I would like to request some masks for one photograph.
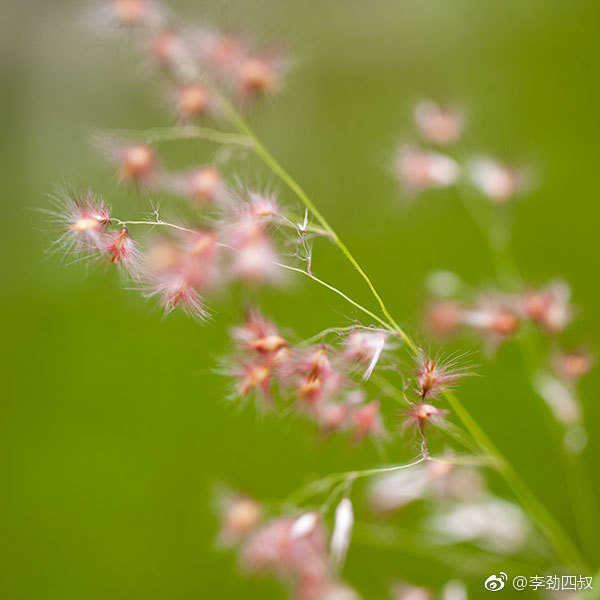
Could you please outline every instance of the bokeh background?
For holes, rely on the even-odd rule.
[[[350,449],[343,441],[320,442],[306,422],[257,415],[225,400],[226,382],[214,370],[219,355],[227,350],[226,329],[238,318],[245,294],[237,290],[213,304],[215,323],[203,327],[176,313],[163,321],[160,311],[134,293],[122,290],[114,273],[62,265],[58,257],[44,255],[49,243],[42,213],[54,184],[66,181],[94,185],[122,215],[138,209],[136,198],[118,186],[89,143],[90,130],[105,128],[143,128],[171,123],[160,87],[150,81],[127,41],[95,36],[86,29],[85,3],[51,0],[5,0],[0,7],[0,201],[2,207],[0,313],[2,319],[0,441],[0,597],[10,600],[95,599],[284,598],[284,592],[270,579],[244,579],[236,574],[234,555],[213,550],[218,525],[213,508],[215,484],[223,481],[262,498],[280,499],[303,483],[309,475],[376,465],[401,456],[381,456],[375,448]],[[580,314],[570,339],[597,344],[600,334],[598,120],[600,84],[600,4],[594,0],[501,0],[376,0],[218,0],[171,3],[186,17],[254,32],[269,39],[283,39],[296,60],[284,94],[254,111],[251,120],[270,148],[303,184],[373,278],[394,314],[410,331],[419,334],[426,273],[433,269],[453,269],[474,285],[490,283],[494,271],[485,244],[452,191],[428,194],[408,208],[402,201],[388,168],[390,154],[401,140],[412,137],[411,105],[423,96],[460,103],[468,113],[465,149],[533,164],[540,183],[517,209],[513,245],[520,267],[533,284],[560,275],[569,279]],[[576,535],[562,472],[531,393],[518,347],[509,345],[460,388],[461,398],[554,514]],[[388,581],[398,579],[438,586],[454,576],[464,577],[474,598],[485,594],[481,580],[441,562],[411,541],[390,550],[357,541],[351,549],[345,576],[368,598],[386,598]],[[265,294],[262,308],[304,337],[354,315],[333,296],[306,281],[286,291]],[[600,490],[600,412],[597,370],[581,386],[591,436],[586,454],[592,486]],[[315,270],[367,303],[371,301],[354,272],[336,252],[323,248],[316,255]],[[210,151],[201,143],[184,150],[167,149],[167,161],[177,165]],[[256,162],[241,167],[264,182],[271,181]],[[496,492],[511,496],[492,476]]]

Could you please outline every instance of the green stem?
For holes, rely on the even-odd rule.
[[[453,393],[447,391],[445,395],[451,407],[477,442],[483,451],[487,453],[495,464],[500,474],[513,491],[523,507],[534,520],[540,529],[551,541],[558,557],[567,566],[587,567],[586,562],[565,531],[544,506],[531,491],[509,462],[501,453],[458,399]]]
[[[169,141],[185,139],[203,139],[220,144],[231,144],[251,147],[254,142],[246,136],[234,133],[220,131],[206,127],[192,126],[177,126],[173,127],[162,127],[143,130],[118,130],[114,131],[115,135],[130,138],[139,139],[149,143],[164,141]]]
[[[316,282],[337,294],[343,298],[349,303],[368,315],[373,319],[383,326],[386,330],[398,333],[388,323],[371,311],[352,299],[340,290],[315,276],[300,268],[280,263],[274,263],[275,265],[288,270],[303,274],[310,279]]]
[[[227,99],[218,94],[219,102],[223,111],[237,130],[251,140],[255,151],[269,167],[295,194],[315,217],[334,242],[354,267],[365,282],[389,323],[403,340],[415,356],[419,350],[410,338],[394,319],[368,276],[332,227],[311,200],[303,189],[279,163],[263,144],[243,118]]]
[[[408,469],[417,465],[425,461],[425,457],[421,457],[411,463],[386,467],[337,473],[334,473],[310,482],[290,495],[284,502],[284,506],[296,507],[300,505],[308,499],[312,497],[328,491],[334,485],[349,481],[374,475]]]
[[[556,423],[547,404],[538,392],[532,380],[539,364],[539,349],[530,337],[521,343],[520,348],[526,362],[530,386],[541,405],[541,410],[547,430],[559,452],[568,484],[567,488],[574,514],[580,540],[584,545],[590,556],[597,554],[596,541],[600,525],[596,500],[589,484],[585,466],[581,456],[572,456],[567,453],[556,430]],[[510,236],[505,226],[491,206],[481,203],[478,198],[473,198],[469,191],[458,189],[459,197],[465,209],[488,243],[490,248],[498,281],[508,289],[520,289],[523,285],[521,275],[511,249]]]

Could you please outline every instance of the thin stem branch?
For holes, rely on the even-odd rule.
[[[253,146],[253,141],[246,136],[235,133],[221,131],[205,127],[185,125],[186,126],[165,127],[153,128],[145,130],[118,130],[113,132],[117,135],[130,138],[139,139],[149,143],[155,142],[179,140],[184,139],[202,139],[220,144],[228,144],[249,147]]]
[[[533,380],[539,361],[537,347],[532,343],[527,346],[522,342],[519,347],[525,359],[530,387],[539,401],[546,428],[560,455],[568,485],[567,486],[580,540],[588,550],[589,555],[598,555],[595,541],[600,530],[600,516],[597,509],[597,502],[589,482],[581,455],[568,455],[556,430],[556,423],[547,404],[538,392]],[[523,280],[511,248],[510,233],[492,206],[482,203],[467,191],[457,187],[459,197],[466,211],[474,223],[480,230],[490,249],[498,282],[508,289],[518,289],[523,287]]]
[[[349,303],[368,315],[384,327],[388,331],[394,333],[398,333],[396,329],[392,327],[385,321],[374,313],[345,294],[345,293],[303,269],[296,267],[275,262],[274,264],[282,268],[302,274],[337,294],[343,298]]]
[[[217,94],[222,109],[236,129],[252,141],[252,145],[255,151],[269,167],[295,194],[315,217],[334,242],[354,267],[367,285],[371,293],[379,305],[388,322],[403,340],[415,356],[419,352],[415,344],[394,319],[370,279],[333,228],[310,199],[304,190],[280,164],[264,145],[241,115],[232,105],[229,101],[220,94]]]
[[[284,502],[284,506],[297,507],[307,500],[313,497],[329,490],[334,485],[374,475],[408,469],[424,462],[427,458],[421,457],[411,463],[386,467],[337,473],[331,474],[321,478],[313,480],[304,486],[292,493]]]
[[[540,529],[551,541],[557,555],[566,566],[587,567],[586,562],[563,528],[531,491],[509,462],[497,448],[454,394],[446,391],[445,396],[453,410],[458,416],[484,452],[488,454],[496,466],[497,470],[511,488],[524,508],[534,520]]]

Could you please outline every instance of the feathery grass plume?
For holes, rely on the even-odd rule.
[[[144,257],[136,242],[130,236],[127,227],[123,226],[120,230],[108,232],[103,234],[100,241],[100,249],[103,254],[108,256],[110,263],[122,268],[134,279],[140,278],[144,268]]]
[[[85,190],[72,187],[60,187],[52,197],[54,208],[46,212],[50,215],[50,222],[57,227],[59,235],[58,239],[54,241],[54,247],[68,254],[93,254],[101,250],[103,237],[110,225],[111,221],[110,209],[104,202],[102,198],[98,196],[89,188]]]
[[[454,388],[459,379],[471,374],[470,369],[470,365],[461,365],[461,362],[464,358],[465,354],[457,354],[446,356],[440,353],[434,356],[430,356],[421,349],[416,358],[416,375],[417,391],[421,400],[430,399],[435,399],[442,393]],[[424,420],[428,418],[425,407],[422,412]]]

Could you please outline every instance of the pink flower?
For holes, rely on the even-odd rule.
[[[226,190],[225,186],[218,168],[212,165],[208,165],[202,167],[196,168],[184,173],[171,175],[165,179],[165,187],[177,194],[190,198],[196,205],[201,206],[211,203],[219,203],[223,200]]]
[[[247,42],[241,37],[235,35],[218,32],[205,29],[194,31],[194,41],[201,60],[209,69],[218,75],[223,76],[231,75],[235,68],[237,68],[246,55],[247,49]]]
[[[495,346],[517,333],[521,325],[514,303],[511,299],[498,294],[488,294],[480,297],[473,308],[463,308],[460,313],[460,322],[473,328],[484,334],[491,345]]]
[[[350,333],[345,341],[344,357],[352,361],[368,365],[362,380],[368,379],[375,368],[383,352],[388,335],[387,333],[380,331],[357,330]]]
[[[550,333],[557,333],[563,330],[570,321],[573,311],[569,302],[570,296],[570,290],[568,284],[562,281],[555,281],[539,291],[527,291],[520,300],[520,308],[523,315],[541,326]]]
[[[450,107],[443,107],[430,100],[425,100],[420,102],[416,105],[414,114],[416,123],[422,135],[426,141],[442,146],[448,145],[454,143],[459,139],[462,132],[463,124],[463,117],[457,109]]]
[[[248,55],[244,56],[237,66],[235,73],[238,89],[242,98],[248,98],[256,96],[270,95],[279,92],[282,86],[282,81],[284,69],[284,62],[279,52],[271,52],[260,55]]]
[[[149,144],[128,142],[110,137],[101,137],[100,146],[107,159],[117,167],[119,181],[127,183],[133,183],[140,186],[151,187],[156,181],[156,177],[159,166],[158,160],[154,150]]]
[[[114,231],[104,234],[101,240],[101,250],[110,258],[110,263],[125,268],[130,275],[134,277],[138,277],[140,273],[141,261],[141,254],[136,244],[131,238],[126,227],[124,227],[119,231]]]
[[[159,65],[171,68],[175,67],[181,63],[186,54],[185,45],[180,33],[173,29],[163,29],[154,35],[148,42],[146,51],[151,61]]]
[[[191,83],[178,86],[173,92],[171,100],[177,115],[181,122],[187,123],[200,117],[208,115],[215,111],[215,106],[210,93],[207,87],[201,84],[195,83]]]
[[[405,427],[416,427],[416,429],[422,433],[429,425],[439,425],[443,423],[443,419],[448,411],[440,409],[431,404],[424,402],[419,402],[412,405],[410,409],[406,413]]]
[[[103,0],[102,4],[96,12],[95,20],[107,27],[113,27],[131,29],[156,27],[162,22],[165,16],[164,8],[156,0]]]
[[[349,417],[350,426],[354,429],[354,442],[359,443],[369,434],[376,436],[384,436],[385,432],[382,421],[380,411],[380,403],[376,401],[371,401],[369,403],[355,407],[351,407]]]
[[[576,381],[588,373],[595,364],[589,352],[579,350],[566,353],[562,353],[555,356],[553,362],[555,372],[562,378],[568,381]]]
[[[66,189],[59,192],[54,199],[55,210],[50,212],[53,221],[60,227],[62,234],[57,242],[65,251],[78,253],[85,252],[92,253],[99,250],[104,233],[110,224],[111,218],[109,209],[101,198],[95,195],[91,189],[86,190]]]
[[[429,398],[434,398],[443,392],[453,388],[457,381],[468,374],[466,367],[460,367],[458,358],[452,358],[445,359],[442,357],[432,358],[420,351],[417,361],[417,385],[418,391],[422,399]],[[426,407],[429,405],[422,405]]]
[[[400,153],[396,160],[395,168],[397,177],[408,192],[418,192],[430,188],[441,188],[451,186],[457,182],[460,172],[458,163],[451,158],[442,154],[426,151],[413,147],[405,147]]]
[[[245,280],[250,283],[259,284],[278,283],[281,279],[281,269],[276,265],[279,261],[279,256],[271,240],[267,234],[268,216],[253,213],[251,203],[238,210],[233,221],[225,225],[223,233],[225,242],[232,247],[230,273],[233,278]]]
[[[248,571],[267,571],[284,578],[300,581],[305,585],[312,584],[319,584],[329,577],[329,567],[326,536],[321,520],[315,513],[308,513],[296,519],[289,517],[280,517],[268,523],[251,535],[242,548],[242,564]]]
[[[145,276],[149,295],[158,295],[167,313],[180,306],[186,313],[201,319],[207,318],[208,314],[204,306],[202,294],[215,286],[217,274],[217,250],[215,233],[207,231],[199,231],[192,234],[182,234],[178,244],[167,240],[163,240],[153,245],[149,251]]]
[[[276,352],[287,345],[286,340],[279,335],[277,328],[274,323],[265,319],[258,311],[250,311],[244,324],[233,329],[233,337],[242,349],[258,351],[258,353],[265,354]]]
[[[513,167],[494,160],[481,158],[472,162],[470,169],[471,179],[475,186],[486,196],[493,202],[498,204],[506,202],[513,198],[520,190],[523,186],[524,182],[523,175]]]
[[[250,534],[258,525],[261,521],[263,516],[262,508],[259,502],[247,496],[236,494],[225,497],[221,503],[222,519],[222,527],[219,537],[220,543],[227,546],[238,543]]]
[[[328,347],[323,344],[306,350],[304,355],[295,366],[295,372],[299,378],[297,389],[298,398],[303,402],[313,405],[332,398],[336,395],[342,384],[342,375],[334,368],[328,355]]]

